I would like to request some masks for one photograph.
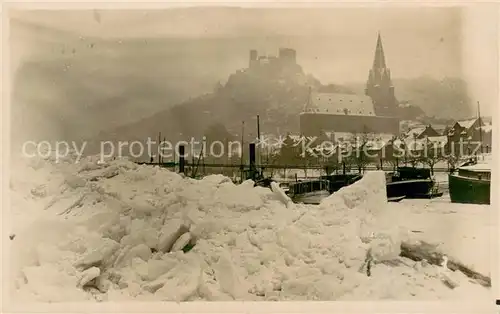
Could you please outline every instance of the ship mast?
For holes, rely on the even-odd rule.
[[[477,103],[477,109],[479,125],[479,132],[480,150],[481,155],[483,152],[482,132],[482,128],[481,124],[482,124],[480,113],[480,104],[478,100]]]
[[[244,121],[242,121],[241,140],[240,160],[240,168],[241,182],[243,182],[244,170],[243,161],[244,161],[243,157],[244,151],[244,132],[245,126]]]
[[[261,149],[260,149],[262,145],[260,133],[260,118],[258,114],[257,116],[257,138],[258,144],[256,148],[257,150],[257,156],[258,160],[257,161],[257,165],[261,166]],[[259,173],[261,170],[263,169],[259,169]]]

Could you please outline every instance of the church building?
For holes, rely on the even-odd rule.
[[[390,69],[387,67],[381,37],[379,32],[377,40],[375,54],[372,69],[370,69],[365,91],[365,94],[371,98],[373,102],[375,113],[378,116],[393,116],[397,115],[398,106],[398,102],[395,96],[394,87],[392,84]]]
[[[310,96],[299,118],[301,134],[305,136],[320,136],[325,133],[369,133],[399,135],[399,126],[400,120],[397,116],[398,103],[394,95],[394,89],[391,79],[390,71],[387,67],[381,37],[379,32],[377,40],[373,65],[370,70],[364,95],[332,93],[319,93],[311,91]]]

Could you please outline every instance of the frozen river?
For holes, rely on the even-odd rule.
[[[490,273],[489,256],[490,230],[494,227],[489,206],[451,204],[446,196],[431,200],[404,200],[398,203],[387,203],[383,172],[370,172],[360,181],[333,194],[316,207],[290,203],[282,195],[265,188],[254,188],[251,181],[236,186],[227,178],[217,175],[198,180],[188,179],[164,169],[144,165],[140,166],[126,160],[115,160],[104,164],[88,159],[77,165],[69,163],[56,164],[43,160],[17,165],[12,172],[11,240],[7,248],[11,254],[11,293],[16,300],[45,302],[141,300],[150,301],[242,300],[255,301],[304,300],[398,300],[481,299],[490,298],[491,290],[483,287],[457,272],[399,257],[401,241],[420,239],[439,244],[444,252],[486,275]],[[361,268],[369,254],[374,260],[370,276]],[[453,290],[442,283],[444,277],[449,277],[458,285]]]

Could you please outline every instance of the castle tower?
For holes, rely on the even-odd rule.
[[[279,59],[284,62],[288,64],[296,64],[296,52],[294,49],[288,48],[280,48],[279,51]]]
[[[397,101],[394,94],[394,87],[392,83],[390,71],[387,67],[380,33],[379,31],[378,35],[373,64],[369,72],[365,93],[368,96],[372,99],[374,106],[376,115],[385,116],[392,116],[397,115]]]
[[[252,49],[251,51],[250,49],[249,63],[249,67],[252,67],[256,62],[258,57],[258,53],[257,50]]]

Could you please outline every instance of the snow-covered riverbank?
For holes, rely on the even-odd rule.
[[[487,206],[463,208],[455,205],[404,200],[400,203],[386,203],[383,172],[370,172],[363,180],[332,195],[319,206],[285,204],[280,195],[264,188],[253,188],[252,182],[235,185],[225,177],[216,175],[199,180],[188,179],[164,169],[148,166],[139,166],[126,160],[114,160],[102,165],[88,158],[79,164],[64,163],[58,164],[45,160],[31,160],[28,165],[17,165],[12,171],[12,238],[10,242],[12,295],[17,300],[31,301],[130,300],[172,300],[179,301],[202,300],[374,300],[378,299],[417,300],[488,298],[491,292],[458,272],[451,272],[440,267],[399,257],[400,242],[409,238],[420,238],[442,244],[443,249],[480,271],[489,274],[489,257],[475,259],[488,253],[489,241]],[[368,251],[374,259],[369,277],[363,267]],[[459,286],[452,290],[443,283],[443,276],[451,277]],[[195,246],[187,252],[188,243]]]

